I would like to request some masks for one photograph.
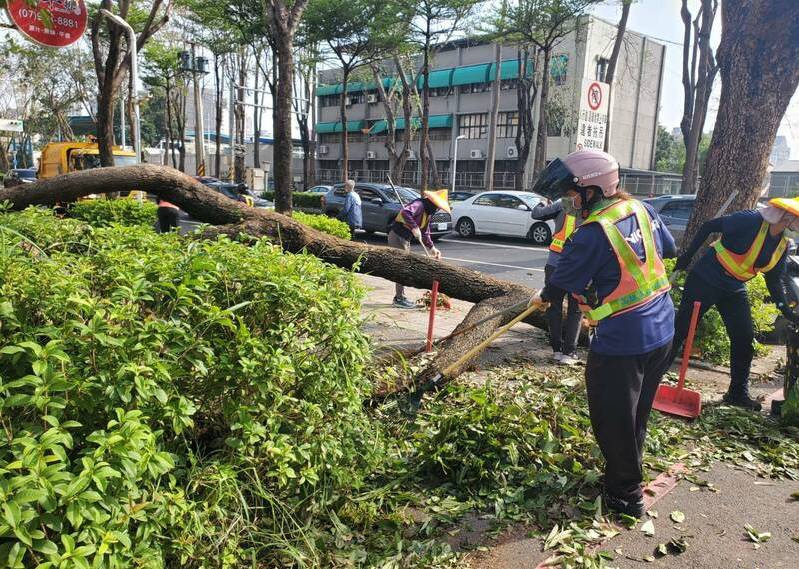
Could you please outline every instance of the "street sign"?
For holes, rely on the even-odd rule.
[[[582,85],[577,133],[575,146],[576,150],[589,149],[603,150],[604,142],[608,119],[608,97],[609,87],[607,83],[584,79]]]
[[[66,47],[78,41],[85,31],[87,23],[87,10],[83,0],[39,0],[35,7],[31,7],[27,0],[7,0],[7,11],[10,18],[20,32],[31,40],[39,44],[50,47]]]
[[[6,119],[0,118],[0,132],[12,132],[23,133],[23,121],[16,119]]]

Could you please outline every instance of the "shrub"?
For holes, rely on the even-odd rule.
[[[296,220],[315,229],[343,239],[350,240],[350,235],[349,226],[343,222],[325,215],[310,214],[299,211],[292,212],[292,217]]]
[[[142,226],[91,228],[75,220],[56,220],[49,211],[30,209],[21,214],[0,214],[0,420],[0,501],[2,505],[0,559],[11,559],[11,566],[59,567],[69,556],[75,566],[241,566],[256,558],[270,567],[315,559],[315,541],[302,530],[310,522],[324,527],[327,508],[360,487],[382,453],[378,433],[362,409],[369,387],[362,373],[369,351],[360,329],[359,307],[362,291],[354,276],[307,255],[286,255],[265,240],[249,246],[228,240],[192,241],[173,234],[161,236]]]
[[[141,203],[133,199],[99,199],[79,201],[71,205],[70,210],[71,217],[84,221],[95,227],[107,227],[115,223],[127,226],[134,226],[138,225],[151,226],[156,222],[157,205],[148,201]]]
[[[699,351],[703,360],[718,364],[725,364],[729,363],[730,342],[720,315],[714,307],[704,315],[697,328],[694,344],[695,349]],[[759,275],[746,284],[756,336],[762,337],[774,330],[774,323],[779,314],[779,310],[770,302],[768,290],[763,275]],[[677,280],[670,291],[675,307],[679,306],[685,279],[684,273]],[[764,355],[768,353],[768,347],[756,341],[755,348],[757,354]],[[673,270],[675,259],[669,259],[665,261],[669,275]]]
[[[321,199],[324,194],[313,192],[293,192],[292,195],[293,204],[295,208],[314,211],[318,211],[322,210],[322,204]],[[272,201],[274,200],[274,191],[266,191],[262,194],[265,199]]]

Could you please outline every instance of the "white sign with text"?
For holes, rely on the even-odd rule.
[[[576,142],[576,150],[591,149],[602,150],[608,121],[608,104],[609,84],[588,79],[583,79],[580,100]]]

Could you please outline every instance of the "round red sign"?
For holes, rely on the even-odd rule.
[[[591,109],[595,111],[601,106],[602,98],[602,93],[601,86],[596,81],[590,85],[587,95],[588,100],[588,104]]]
[[[37,6],[32,8],[26,0],[7,0],[7,11],[11,20],[19,31],[33,41],[42,45],[52,47],[66,47],[78,41],[85,31],[87,23],[87,10],[83,0],[39,0]]]

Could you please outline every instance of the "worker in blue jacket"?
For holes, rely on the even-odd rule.
[[[748,210],[709,220],[702,225],[689,246],[676,262],[675,270],[686,270],[695,254],[711,234],[718,232],[720,236],[693,267],[687,276],[677,316],[672,360],[676,356],[687,335],[694,301],[701,302],[700,318],[706,311],[715,306],[722,317],[730,342],[730,369],[731,383],[723,399],[728,404],[752,410],[761,410],[761,403],[751,398],[749,391],[749,374],[754,352],[754,328],[745,283],[759,273],[763,274],[772,300],[787,319],[797,323],[797,317],[788,304],[783,282],[787,244],[784,230],[799,224],[799,199],[775,198],[762,211]]]
[[[551,162],[540,176],[533,190],[554,200],[564,196],[572,200],[574,208],[581,212],[583,222],[566,243],[557,266],[549,279],[552,285],[578,296],[587,319],[594,323],[585,374],[589,411],[593,430],[605,460],[604,504],[610,510],[640,518],[645,510],[641,485],[643,479],[642,462],[647,422],[658,386],[669,364],[674,321],[674,309],[668,292],[670,288],[662,258],[676,256],[676,247],[672,236],[651,207],[619,191],[618,162],[611,156],[598,150],[582,150]],[[546,286],[540,297],[545,301],[549,298]]]

